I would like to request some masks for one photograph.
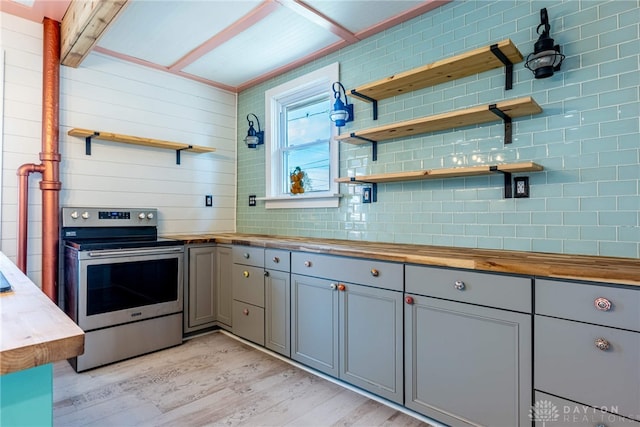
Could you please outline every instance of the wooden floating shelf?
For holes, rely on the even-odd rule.
[[[517,48],[509,38],[493,45],[483,47],[429,64],[376,81],[351,90],[351,95],[365,101],[374,103],[374,120],[377,119],[377,101],[409,92],[465,77],[478,73],[501,67],[506,67],[506,76],[505,89],[512,89],[512,74],[513,64],[521,62],[524,58]]]
[[[176,163],[180,165],[180,151],[187,150],[196,153],[202,153],[215,152],[215,148],[200,146],[196,146],[183,143],[125,135],[77,128],[74,128],[68,131],[68,135],[80,137],[84,137],[86,144],[86,154],[91,156],[91,139],[97,139],[143,146],[175,150],[176,152]]]
[[[412,136],[420,134],[504,120],[497,111],[503,112],[507,119],[542,113],[542,109],[530,96],[517,99],[499,102],[495,104],[477,106],[461,110],[434,115],[402,122],[395,123],[341,135],[336,137],[336,140],[353,144],[362,144]]]
[[[350,184],[374,184],[372,201],[376,201],[377,188],[374,186],[379,183],[387,183],[411,181],[430,179],[441,179],[459,177],[465,177],[486,175],[498,173],[503,173],[505,180],[505,198],[512,198],[511,179],[511,173],[532,172],[538,172],[543,170],[543,166],[532,162],[519,162],[521,163],[486,165],[482,165],[414,171],[391,173],[378,174],[336,178],[335,181],[339,183]]]

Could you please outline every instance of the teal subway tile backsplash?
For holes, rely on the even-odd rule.
[[[579,0],[547,1],[503,0],[470,1],[454,0],[437,9],[246,90],[238,95],[238,178],[237,231],[242,232],[469,247],[640,258],[640,72],[638,68],[640,53],[640,3],[636,0]],[[245,115],[251,112],[264,119],[265,90],[334,62],[340,62],[340,78],[347,89],[509,38],[524,56],[533,51],[541,7],[548,7],[552,35],[567,57],[561,70],[548,79],[535,79],[523,62],[515,64],[513,90],[504,89],[504,69],[493,70],[379,101],[379,120],[371,118],[371,104],[350,98],[355,107],[355,121],[340,129],[343,133],[531,95],[542,108],[542,114],[517,118],[513,122],[513,143],[504,145],[504,126],[499,122],[463,127],[378,143],[378,161],[371,160],[371,146],[340,144],[340,176],[512,162],[532,161],[543,166],[545,171],[514,174],[529,177],[530,199],[504,199],[503,175],[430,180],[378,185],[378,203],[362,205],[361,186],[340,185],[343,196],[338,209],[264,209],[262,202],[252,209],[245,204],[248,194],[265,195],[264,149],[250,150],[244,149]]]

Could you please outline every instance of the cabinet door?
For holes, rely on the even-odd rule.
[[[216,303],[214,282],[216,277],[216,247],[210,246],[205,247],[193,247],[188,249],[189,262],[188,293],[188,328],[192,328],[213,323],[216,319]]]
[[[291,353],[290,346],[290,276],[289,272],[270,270],[265,270],[265,343],[266,347],[290,358]]]
[[[328,280],[298,275],[291,275],[292,294],[291,315],[291,342],[293,359],[311,367],[336,377],[338,376],[338,292],[335,284]]]
[[[403,404],[403,294],[399,292],[351,284],[343,284],[344,290],[339,291],[340,343],[340,378],[350,383],[395,402]]]
[[[528,426],[532,423],[528,417],[532,394],[531,363],[531,316],[524,314],[419,296],[411,296],[414,302],[408,301],[405,306],[405,406],[452,426],[482,425],[487,426]]]
[[[232,326],[232,305],[233,301],[232,288],[232,252],[231,247],[222,246],[218,246],[216,260],[217,265],[216,286],[217,293],[216,304],[217,320],[223,328]]]

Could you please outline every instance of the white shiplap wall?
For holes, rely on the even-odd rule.
[[[78,69],[62,67],[60,89],[60,127],[61,179],[63,186],[60,196],[60,205],[123,207],[157,207],[159,211],[159,234],[235,231],[236,183],[236,95],[210,86],[98,54],[90,54]],[[2,42],[6,51],[5,117],[2,210],[2,251],[11,257],[15,256],[15,242],[17,188],[15,172],[20,165],[28,162],[39,163],[41,106],[42,26],[3,13],[2,18]],[[66,134],[73,127],[215,147],[217,152],[201,154],[181,152],[181,165],[176,165],[176,151],[96,140],[92,144],[92,155],[86,156],[84,138],[71,137]],[[30,199],[31,203],[29,276],[39,284],[40,256],[40,196],[38,186],[40,176],[36,174],[31,177]],[[205,194],[213,194],[214,207],[204,207]]]

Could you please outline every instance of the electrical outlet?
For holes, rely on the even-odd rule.
[[[362,203],[371,203],[372,195],[372,188],[370,187],[364,187],[362,193]]]
[[[514,177],[514,198],[529,198],[529,177]]]
[[[205,206],[210,207],[213,205],[213,196],[211,195],[206,195],[205,198]]]
[[[251,207],[256,206],[256,195],[249,195],[249,206]]]

